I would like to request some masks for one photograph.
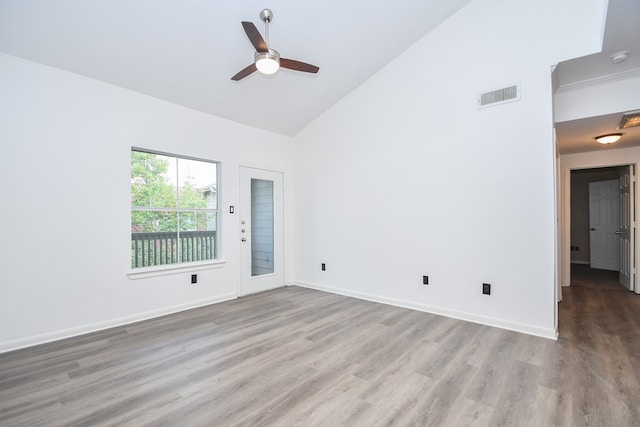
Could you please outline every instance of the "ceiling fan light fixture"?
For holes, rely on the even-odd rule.
[[[595,138],[598,143],[603,144],[609,144],[617,142],[620,139],[622,135],[621,133],[615,133],[617,134],[612,134],[602,135]]]
[[[257,70],[263,74],[269,75],[273,74],[279,70],[280,66],[280,57],[277,51],[269,48],[268,52],[256,52],[255,57],[255,63]]]

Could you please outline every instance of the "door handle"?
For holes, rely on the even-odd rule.
[[[596,228],[590,228],[590,231],[596,231]]]
[[[247,239],[244,237],[240,240],[243,242],[246,242]]]
[[[616,231],[615,234],[620,235],[624,234],[623,233],[622,231]]]

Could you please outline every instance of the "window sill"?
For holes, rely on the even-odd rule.
[[[140,268],[132,270],[127,273],[128,278],[132,280],[153,277],[164,276],[174,274],[187,273],[197,271],[220,268],[226,264],[226,261],[222,260],[215,260],[213,261],[196,262],[185,264],[171,265],[156,267]]]

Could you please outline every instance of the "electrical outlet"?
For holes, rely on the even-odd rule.
[[[192,274],[191,277],[191,284],[197,284],[197,274]]]
[[[321,264],[321,269],[322,271],[326,271],[326,264],[324,263]]]
[[[428,285],[429,283],[429,281],[428,276],[424,275],[423,276],[423,285]]]
[[[490,295],[491,293],[491,284],[485,283],[483,283],[482,293],[486,295]]]

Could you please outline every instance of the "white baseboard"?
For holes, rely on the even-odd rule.
[[[424,304],[366,293],[307,282],[297,281],[297,285],[303,287],[361,299],[369,301],[391,305],[425,312],[480,324],[504,329],[536,336],[553,340],[557,340],[558,336],[557,330],[550,328],[542,328],[535,326],[488,317]]]
[[[133,323],[187,310],[217,303],[237,298],[237,294],[233,293],[179,305],[169,307],[114,319],[110,320],[52,332],[5,342],[0,342],[0,354],[11,351],[86,334]]]
[[[536,327],[530,325],[477,315],[424,304],[345,289],[332,287],[308,282],[299,281],[286,284],[289,285],[299,286],[361,299],[425,312],[471,322],[519,332],[550,339],[557,339],[558,335],[556,330]],[[52,332],[0,343],[0,354],[11,351],[86,334],[154,318],[195,308],[213,304],[237,298],[237,294],[233,293],[203,300],[110,320]]]

